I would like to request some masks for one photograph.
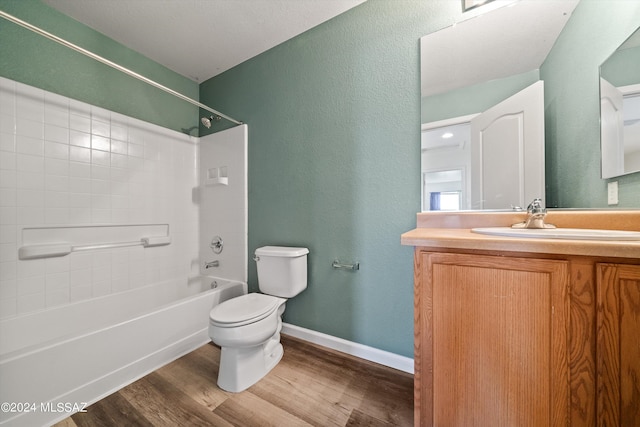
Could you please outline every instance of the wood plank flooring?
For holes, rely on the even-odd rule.
[[[241,393],[229,393],[218,388],[216,382],[219,365],[220,349],[212,344],[205,345],[88,407],[86,413],[77,413],[57,424],[56,427],[132,426],[276,426],[280,427],[297,426],[413,426],[413,375],[405,373],[283,335],[282,340],[285,350],[282,361],[261,381]]]

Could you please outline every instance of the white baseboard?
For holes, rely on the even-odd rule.
[[[410,358],[349,341],[336,337],[287,323],[283,323],[282,333],[319,345],[386,366],[402,371],[413,374],[414,372],[414,360]]]

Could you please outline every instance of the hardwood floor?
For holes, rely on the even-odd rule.
[[[228,393],[216,386],[220,349],[212,344],[205,345],[88,407],[86,413],[77,413],[57,424],[56,427],[129,426],[286,426],[413,426],[413,375],[405,373],[283,335],[282,340],[285,350],[282,361],[261,381],[241,393]]]

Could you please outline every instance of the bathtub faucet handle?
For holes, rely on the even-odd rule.
[[[217,260],[216,260],[209,262],[205,263],[205,267],[206,269],[214,267],[219,267],[219,261]]]
[[[214,236],[210,244],[210,247],[214,253],[215,254],[219,254],[222,252],[224,244],[223,239],[219,236]]]

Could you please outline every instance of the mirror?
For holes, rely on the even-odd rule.
[[[602,178],[610,178],[640,171],[640,71],[640,28],[632,34],[600,67],[601,126]]]
[[[600,68],[612,54],[638,27],[640,20],[640,1],[611,2],[606,0],[505,0],[491,11],[490,5],[498,5],[500,0],[472,9],[473,14],[460,12],[451,14],[451,22],[459,21],[454,25],[421,38],[422,110],[422,128],[438,122],[451,122],[452,118],[476,115],[503,101],[536,82],[544,82],[544,200],[547,208],[640,208],[640,172],[630,173],[615,179],[620,181],[618,198],[609,197],[607,180],[602,178]],[[529,10],[523,19],[507,16],[525,8],[535,8],[536,4],[544,10]],[[533,35],[529,32],[554,21],[556,30],[544,30]],[[472,169],[461,175],[473,186],[477,186]],[[431,182],[433,178],[423,164],[422,183]],[[423,208],[429,209],[424,194],[438,191],[423,187]],[[461,204],[461,209],[488,208]],[[498,208],[509,209],[512,203],[504,203]],[[460,200],[467,200],[460,185]],[[461,33],[460,37],[452,38],[448,34]],[[429,155],[423,150],[423,159]],[[498,34],[491,38],[492,30]],[[535,60],[528,59],[537,53]],[[425,54],[424,47],[431,50]],[[455,150],[449,147],[442,150]]]
[[[577,4],[578,0],[557,2],[519,1],[508,4],[423,37],[421,41],[422,155],[422,210],[510,209],[524,206],[535,197],[544,198],[544,99],[540,85],[533,116],[520,117],[520,106],[493,119],[499,126],[498,131],[472,126],[472,122],[516,95],[539,83],[540,79],[539,69]],[[531,142],[520,134],[525,119],[529,130],[534,116],[538,131],[532,136],[538,141]],[[497,133],[503,146],[490,147],[488,137]],[[508,139],[512,144],[503,144]]]
[[[421,38],[422,156],[422,210],[511,209],[524,206],[534,198],[545,198],[544,145],[544,98],[539,69],[577,4],[578,0],[557,2],[521,1],[511,3]],[[534,99],[516,103],[515,99],[533,91],[536,85]],[[459,203],[444,203],[443,197],[454,199]],[[475,121],[485,121],[487,126],[477,125]],[[532,134],[523,133],[535,129]]]

